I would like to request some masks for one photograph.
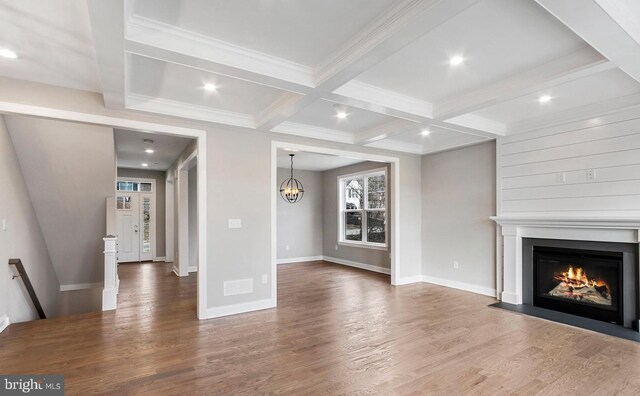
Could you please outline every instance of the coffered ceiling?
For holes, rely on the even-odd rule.
[[[61,0],[64,9],[75,16],[71,24],[60,11],[43,9],[29,0],[16,5],[0,5],[0,17],[12,23],[0,27],[4,46],[14,40],[32,54],[21,60],[32,62],[30,73],[22,73],[16,62],[9,69],[0,64],[0,74],[82,89],[102,91],[107,107],[132,109],[207,122],[234,128],[295,135],[422,154],[476,143],[499,136],[584,119],[640,105],[640,8],[631,0],[333,0],[311,1],[281,0],[90,0],[86,3]],[[41,24],[47,28],[46,36],[30,41],[19,36],[27,27],[33,30]],[[31,50],[39,45],[58,50],[49,69],[46,57]],[[67,64],[67,70],[55,67],[67,56],[78,60]]]

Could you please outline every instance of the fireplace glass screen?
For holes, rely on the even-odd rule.
[[[622,253],[606,252],[540,247],[534,247],[534,305],[563,312],[614,323],[621,323]]]

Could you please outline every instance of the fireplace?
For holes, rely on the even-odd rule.
[[[538,246],[533,247],[533,305],[539,307],[616,324],[623,324],[623,252],[602,251]]]

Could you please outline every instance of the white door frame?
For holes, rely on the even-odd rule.
[[[174,265],[174,273],[179,276],[188,276],[189,272],[189,206],[188,177],[189,169],[193,168],[197,163],[198,153],[197,149],[177,166],[178,176],[177,184],[178,194],[178,211],[177,215],[178,229],[178,246],[177,248],[178,266]]]
[[[198,178],[197,182],[198,196],[198,215],[200,219],[207,219],[207,199],[206,195],[207,171],[207,141],[206,130],[174,126],[150,122],[133,120],[124,118],[100,115],[18,103],[0,102],[0,114],[10,114],[30,116],[65,121],[123,129],[137,132],[181,136],[197,139],[197,150],[199,154],[197,158],[198,168]],[[207,221],[198,221],[198,249],[200,261],[197,276],[197,313],[199,319],[207,319],[207,233]]]
[[[139,261],[157,261],[156,248],[157,224],[156,220],[157,188],[157,184],[156,179],[131,177],[117,177],[117,181],[139,182],[150,183],[152,184],[152,192],[132,191],[116,191],[116,194],[121,193],[133,193],[138,194],[139,200],[138,200],[140,220],[142,220],[143,212],[142,209],[143,202],[142,198],[144,194],[151,194],[152,198],[151,213],[152,211],[151,222],[151,251],[149,260],[142,260],[143,253],[142,249],[143,245],[142,238],[143,232],[139,232]],[[142,230],[142,221],[140,222],[140,230]]]
[[[400,278],[400,228],[400,174],[399,169],[400,161],[399,157],[371,154],[355,151],[340,150],[318,146],[307,145],[277,141],[272,141],[271,150],[271,263],[272,297],[273,301],[277,301],[277,201],[280,197],[277,176],[277,155],[278,149],[284,149],[348,157],[381,162],[391,163],[391,172],[393,176],[392,215],[392,223],[390,239],[391,243],[391,284],[395,286]]]

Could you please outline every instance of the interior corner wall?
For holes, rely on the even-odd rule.
[[[57,315],[60,293],[60,284],[51,262],[48,250],[27,189],[14,147],[4,121],[4,117],[0,115],[0,187],[0,222],[6,221],[7,230],[0,230],[0,321],[5,314],[12,323],[32,320],[38,317],[20,278],[11,279],[12,269],[7,265],[9,258],[20,258],[29,276],[46,315],[52,317]]]
[[[166,208],[165,204],[166,200],[166,195],[165,191],[166,187],[166,173],[163,171],[156,171],[135,169],[121,168],[117,168],[117,176],[120,177],[153,179],[155,182],[156,210],[155,208],[156,218],[155,224],[156,232],[156,248],[155,257],[166,257]]]
[[[304,194],[302,200],[292,204],[281,198],[277,200],[277,260],[306,259],[323,255],[323,200],[324,196],[322,178],[322,172],[316,171],[295,170],[294,177],[300,180],[304,187]],[[290,178],[290,169],[278,168],[276,181],[278,190],[283,180]]]
[[[489,217],[495,215],[496,189],[495,141],[492,141],[468,147],[429,155],[422,156],[422,254],[423,276],[434,283],[457,285],[465,289],[495,290],[495,281],[496,237],[495,224]],[[458,262],[460,268],[454,269],[454,261]]]
[[[114,195],[115,167],[113,128],[70,122],[66,122],[33,117],[11,115],[4,116],[41,229],[48,248],[50,258],[62,286],[102,282],[104,275],[104,241],[106,226],[106,198]]]
[[[392,211],[393,203],[393,176],[390,171],[390,165],[385,163],[366,161],[359,163],[322,172],[324,203],[323,214],[323,231],[324,235],[323,246],[323,256],[340,259],[387,269],[391,268],[390,252],[392,248],[391,238],[388,237],[389,250],[382,250],[353,246],[338,245],[338,177],[349,174],[382,168],[387,168],[388,185],[387,220],[390,232],[393,223],[392,219],[394,215]]]

